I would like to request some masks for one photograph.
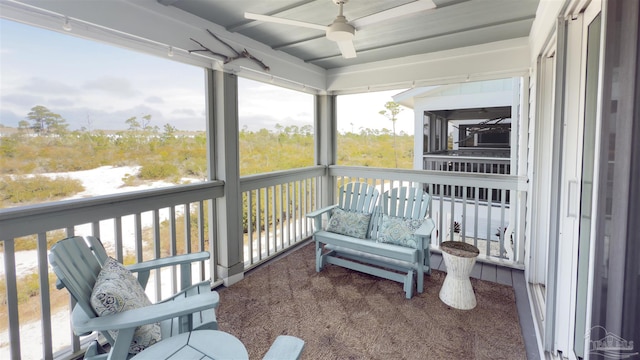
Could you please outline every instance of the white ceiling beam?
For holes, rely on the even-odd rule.
[[[420,55],[328,70],[327,77],[327,90],[332,94],[341,94],[425,86],[494,79],[527,75],[529,70],[529,54],[528,37],[520,38]]]

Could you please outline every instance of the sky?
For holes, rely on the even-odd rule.
[[[168,57],[162,58],[79,38],[66,33],[61,33],[0,19],[0,124],[13,127],[26,118],[31,108],[41,105],[62,116],[73,130],[84,128],[92,130],[122,130],[127,128],[125,121],[130,118],[151,115],[151,125],[161,128],[168,123],[180,130],[205,130],[204,73],[202,68],[177,62]],[[313,97],[308,94],[240,78],[239,83],[239,109],[240,127],[253,131],[263,128],[273,130],[276,125],[313,125]],[[338,132],[359,131],[364,128],[377,129],[391,129],[391,121],[378,113],[392,96],[404,90],[338,96]],[[396,123],[396,131],[413,134],[413,111],[404,107]]]

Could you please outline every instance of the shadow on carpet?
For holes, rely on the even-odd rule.
[[[228,288],[219,289],[221,300],[217,312],[220,329],[236,336],[246,345],[250,359],[261,359],[277,336],[283,334],[299,337],[305,341],[304,359],[527,359],[518,318],[514,292],[511,287],[475,279],[471,279],[477,300],[477,308],[468,311],[453,309],[441,302],[438,295],[446,273],[434,270],[431,276],[425,276],[425,292],[406,300],[401,284],[328,264],[319,274],[315,270],[314,247],[311,243],[251,272],[241,281]]]

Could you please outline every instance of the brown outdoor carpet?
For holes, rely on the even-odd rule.
[[[302,359],[527,359],[518,318],[513,288],[503,285],[472,279],[478,305],[475,309],[468,311],[452,309],[440,301],[438,294],[446,273],[435,271],[425,278],[425,292],[406,300],[401,284],[328,264],[321,273],[316,273],[313,244],[308,244],[280,259],[269,263],[248,274],[245,279],[230,287],[219,290],[221,299],[217,313],[220,329],[236,336],[245,344],[251,359],[261,359],[277,336],[281,334],[296,336],[306,341]]]

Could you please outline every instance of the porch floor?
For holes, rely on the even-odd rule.
[[[527,288],[523,270],[509,268],[487,263],[477,262],[469,276],[473,278],[510,286],[514,289],[520,324],[527,354],[527,359],[532,360],[540,359],[537,342],[535,329],[529,300],[527,292]],[[431,258],[431,262],[433,270],[447,271],[441,254],[437,253],[432,253]]]
[[[244,280],[228,288],[218,287],[221,299],[218,315],[221,329],[238,337],[246,346],[251,358],[261,358],[277,335],[287,334],[303,338],[306,342],[303,359],[382,359],[393,358],[416,359],[539,359],[523,272],[480,263],[474,269],[472,283],[478,299],[478,307],[470,311],[451,309],[439,300],[438,293],[444,277],[444,264],[440,254],[432,253],[433,274],[425,278],[425,292],[409,300],[405,299],[401,284],[330,265],[321,272],[316,274],[312,243],[306,243],[287,253],[248,272]]]

